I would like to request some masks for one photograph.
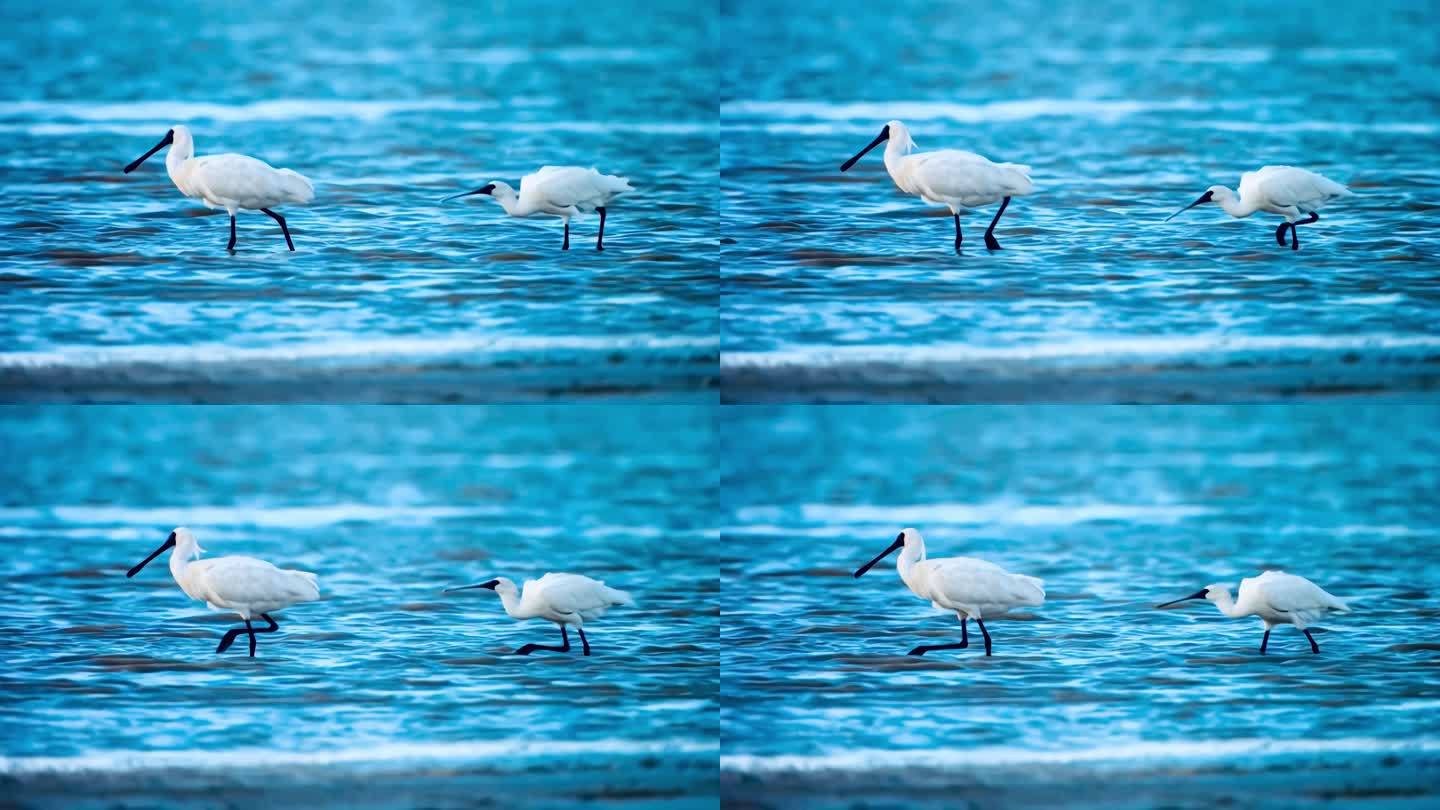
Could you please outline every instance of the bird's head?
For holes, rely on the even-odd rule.
[[[193,534],[187,527],[177,527],[167,536],[166,540],[147,557],[127,571],[127,578],[133,577],[158,556],[167,550],[174,548],[176,553],[183,559],[198,557],[201,550]]]
[[[923,543],[920,533],[915,528],[906,528],[899,533],[894,540],[885,550],[854,572],[854,577],[858,578],[893,552],[909,547],[913,549],[921,548]]]
[[[442,199],[442,203],[451,200],[471,196],[488,196],[504,204],[516,199],[517,195],[513,188],[503,181],[490,181],[478,189],[449,196]]]
[[[899,144],[906,152],[914,145],[904,124],[896,120],[892,120],[885,125],[877,136],[866,147],[846,161],[840,168],[840,172],[846,172],[861,158],[878,145],[888,140],[892,140]]]
[[[193,139],[188,128],[182,125],[175,125],[166,133],[158,143],[141,156],[130,163],[123,169],[123,173],[128,174],[134,171],[149,158],[165,147],[170,146],[183,158],[189,158],[193,153]]]
[[[518,588],[512,580],[504,577],[499,577],[481,583],[444,589],[446,593],[450,592],[475,589],[486,589],[494,591],[502,596],[514,596],[518,594]]]
[[[1157,605],[1155,609],[1172,609],[1187,601],[1194,600],[1206,600],[1218,605],[1231,600],[1227,586],[1219,583],[1213,583],[1188,596]]]
[[[1167,222],[1185,211],[1198,206],[1209,203],[1223,204],[1230,200],[1234,197],[1234,192],[1225,186],[1213,185],[1208,188],[1196,201],[1166,218]]]

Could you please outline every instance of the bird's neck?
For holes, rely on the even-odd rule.
[[[897,561],[897,570],[902,579],[911,590],[918,593],[918,589],[923,583],[919,581],[923,578],[921,569],[917,568],[918,564],[925,559],[925,551],[923,546],[908,542],[899,555]]]
[[[883,158],[887,171],[893,179],[898,179],[901,168],[902,160],[906,157],[913,147],[913,143],[908,138],[898,139],[892,137],[887,143]]]
[[[519,595],[507,592],[498,594],[501,600],[503,608],[512,618],[521,619],[529,618],[531,614],[521,609],[521,599]]]
[[[1217,608],[1225,615],[1233,618],[1248,615],[1249,611],[1245,610],[1235,603],[1228,591],[1221,591],[1214,601]]]
[[[500,204],[507,214],[513,217],[524,217],[534,212],[527,207],[521,207],[518,197],[512,196],[506,196],[504,197],[495,197],[496,202]]]
[[[1233,217],[1240,218],[1248,217],[1257,210],[1256,206],[1251,202],[1247,201],[1236,195],[1232,194],[1217,202],[1225,212]]]
[[[189,194],[186,184],[190,168],[188,162],[193,154],[193,147],[182,148],[172,145],[168,150],[165,161],[168,174],[174,184],[184,193]]]

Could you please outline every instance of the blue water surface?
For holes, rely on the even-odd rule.
[[[1434,223],[1440,192],[1440,58],[1433,2],[1333,0],[1289,8],[1233,2],[1120,3],[1026,0],[978,6],[899,0],[887,3],[731,3],[721,27],[733,48],[722,51],[723,396],[732,401],[1208,400],[1435,388],[1440,344],[1440,231]],[[997,205],[962,214],[964,255],[954,254],[951,214],[897,191],[877,149],[843,175],[838,168],[893,118],[908,124],[919,150],[960,149],[1032,167],[1034,194],[1014,199],[995,230],[1003,250],[990,254],[981,239]],[[1213,205],[1161,222],[1214,184],[1237,187],[1241,173],[1271,164],[1300,165],[1349,185],[1358,195],[1323,209],[1320,222],[1302,228],[1299,252],[1277,246],[1273,214],[1235,221]]]
[[[1360,405],[918,407],[910,406],[736,406],[721,414],[723,546],[722,796],[773,806],[1007,806],[1182,807],[1335,805],[1425,807],[1440,797],[1440,641],[1435,631],[1440,574],[1440,445],[1432,406]],[[908,592],[891,557],[857,580],[852,572],[886,548],[904,526],[922,530],[930,557],[973,556],[1045,580],[1046,603],[986,621],[995,654],[988,658],[972,621],[969,648],[906,656],[916,645],[960,642],[959,621]],[[1269,568],[1300,574],[1353,603],[1354,611],[1318,622],[1319,656],[1293,627],[1276,628],[1262,657],[1259,621],[1227,619],[1206,601],[1163,612],[1152,608],[1218,582],[1230,587]]]
[[[546,4],[283,2],[256,7],[210,2],[144,7],[72,1],[9,3],[0,44],[0,129],[6,143],[0,173],[7,200],[0,212],[0,381],[9,399],[216,400],[374,399],[432,401],[612,397],[703,399],[716,381],[718,280],[713,223],[718,130],[709,20],[679,3]],[[127,177],[120,172],[176,123],[191,127],[198,155],[237,152],[301,172],[316,184],[313,205],[282,207],[298,249],[290,254],[275,223],[258,211],[240,215],[237,253],[227,256],[228,220],[175,189],[159,155]],[[438,206],[440,197],[500,179],[512,184],[546,164],[591,166],[630,178],[637,191],[610,204],[604,254],[594,252],[595,215],[572,223],[572,250],[562,253],[558,218],[512,219],[482,196]]]
[[[564,805],[582,799],[669,807],[713,804],[718,732],[718,595],[712,419],[707,407],[508,405],[496,407],[52,407],[0,410],[0,531],[4,545],[6,665],[0,679],[0,785],[30,806],[366,806],[475,806],[476,797],[500,791]],[[179,525],[191,527],[208,557],[240,553],[318,574],[322,599],[275,613],[280,631],[260,636],[257,657],[247,658],[244,638],[223,655],[214,648],[237,619],[186,598],[160,559],[129,580],[124,575]],[[546,621],[513,621],[488,590],[442,595],[442,588],[506,575],[520,583],[550,571],[580,572],[631,592],[636,605],[616,609],[586,628],[593,655],[555,653],[513,654],[524,643],[559,644],[558,630]]]

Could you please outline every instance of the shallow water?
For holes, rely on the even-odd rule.
[[[1440,176],[1431,158],[1440,139],[1440,65],[1429,2],[1325,3],[1293,13],[1226,3],[1180,3],[1138,10],[1129,4],[1025,1],[970,11],[905,0],[894,3],[849,3],[788,13],[744,3],[725,19],[726,38],[747,46],[725,52],[722,62],[723,396],[730,401],[1204,400],[1433,389],[1437,382],[1440,233],[1433,224]],[[963,214],[964,256],[954,255],[950,214],[897,191],[877,149],[843,175],[838,166],[870,141],[889,118],[905,121],[921,151],[954,147],[1033,167],[1034,194],[1014,199],[995,231],[1004,250],[991,254],[981,241],[996,205]],[[1212,205],[1161,223],[1215,183],[1235,188],[1241,173],[1269,164],[1301,165],[1348,184],[1359,195],[1324,209],[1320,222],[1302,228],[1299,253],[1275,245],[1273,215],[1232,220]]]
[[[1280,785],[1270,797],[1354,786],[1440,794],[1440,689],[1434,582],[1440,577],[1440,450],[1433,407],[1378,403],[1370,405],[1131,407],[741,407],[725,409],[720,420],[723,528],[722,767],[731,798],[790,796],[799,807],[823,794],[841,807],[863,795],[883,804],[945,788],[972,799],[1014,785],[1016,806],[1054,806],[1069,784],[1100,784],[1094,806],[1189,806],[1226,796],[1247,805],[1260,777]],[[915,645],[960,642],[959,622],[909,594],[889,558],[857,581],[851,572],[886,547],[906,525],[922,529],[930,556],[975,556],[1045,580],[1045,605],[986,621],[995,654],[988,659],[973,621],[969,649],[905,655]],[[1299,573],[1355,604],[1354,613],[1319,622],[1317,656],[1294,628],[1276,628],[1262,658],[1258,621],[1227,619],[1206,602],[1159,612],[1153,605],[1273,568]],[[1172,786],[1143,799],[1122,789],[1130,780]],[[1187,796],[1189,778],[1220,773]]]
[[[6,611],[7,667],[0,679],[0,783],[58,807],[108,795],[188,802],[192,785],[240,800],[261,793],[274,807],[336,799],[332,791],[373,783],[414,792],[416,803],[450,807],[513,779],[529,780],[533,796],[688,802],[713,797],[717,734],[718,622],[711,422],[708,408],[513,405],[501,408],[45,408],[0,410],[0,435],[6,448],[0,526],[8,550],[0,569],[10,603]],[[256,659],[246,657],[243,637],[223,656],[213,650],[236,619],[186,599],[160,559],[130,580],[124,574],[181,524],[191,526],[208,556],[243,554],[318,573],[323,599],[281,611],[279,633],[260,636]],[[554,654],[512,655],[524,643],[558,644],[553,624],[513,621],[489,592],[441,595],[442,587],[507,575],[519,582],[550,570],[584,572],[632,592],[637,605],[612,611],[587,630],[594,654]]]
[[[0,214],[0,279],[5,317],[0,319],[0,381],[10,399],[195,400],[375,399],[436,401],[613,396],[694,400],[716,384],[718,284],[711,195],[694,193],[716,183],[717,125],[706,21],[682,10],[626,2],[587,7],[582,18],[557,8],[482,14],[463,2],[368,10],[358,25],[352,3],[304,2],[255,9],[209,7],[185,17],[69,3],[27,3],[10,9],[10,36],[0,38],[0,127],[7,144],[0,171],[9,199]],[[228,221],[173,188],[159,154],[128,177],[120,171],[179,122],[193,129],[198,155],[240,151],[311,177],[318,193],[313,205],[282,207],[298,249],[290,254],[276,224],[259,212],[240,215],[237,253],[227,256]],[[499,179],[512,183],[545,164],[579,164],[630,177],[638,191],[610,205],[604,254],[593,251],[596,216],[572,223],[572,250],[560,253],[562,227],[556,218],[514,220],[482,197],[438,205],[439,197]]]

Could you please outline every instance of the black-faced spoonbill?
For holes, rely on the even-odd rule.
[[[1226,585],[1213,584],[1189,596],[1156,606],[1166,608],[1190,600],[1205,599],[1213,603],[1226,617],[1237,618],[1254,615],[1260,618],[1265,629],[1259,652],[1265,654],[1271,630],[1275,626],[1289,624],[1301,630],[1309,641],[1313,653],[1318,654],[1321,650],[1306,625],[1315,623],[1330,611],[1349,612],[1348,605],[1305,578],[1278,571],[1267,571],[1258,577],[1242,579],[1237,599],[1233,600]]]
[[[1001,249],[992,232],[1013,196],[1027,196],[1032,190],[1029,166],[1009,163],[995,163],[975,153],[957,150],[943,150],[910,154],[915,145],[905,125],[892,119],[871,143],[841,166],[841,172],[847,171],[863,156],[882,142],[888,141],[884,154],[884,162],[890,176],[901,191],[918,196],[928,203],[947,207],[952,213],[955,226],[955,250],[959,254],[963,238],[959,216],[961,208],[970,208],[1002,201],[984,236],[986,245],[991,250]]]
[[[983,623],[983,617],[1003,614],[1016,607],[1042,605],[1045,597],[1042,579],[1011,573],[991,563],[974,558],[958,557],[927,560],[923,538],[915,528],[905,528],[887,549],[854,572],[857,579],[895,550],[902,551],[896,563],[899,575],[907,586],[917,597],[930,602],[938,609],[955,612],[962,624],[962,641],[956,644],[920,646],[909,651],[909,655],[921,655],[933,650],[968,648],[967,619],[975,618],[984,638],[986,655],[991,656],[991,639]]]
[[[1354,195],[1348,188],[1320,175],[1301,168],[1286,166],[1264,166],[1259,171],[1242,173],[1238,195],[1225,186],[1213,185],[1194,202],[1166,218],[1167,222],[1187,210],[1206,203],[1214,202],[1232,217],[1243,218],[1260,211],[1282,215],[1285,219],[1274,233],[1277,243],[1284,247],[1286,229],[1291,230],[1291,250],[1298,250],[1298,225],[1314,223],[1320,219],[1316,211],[1333,200]]]
[[[521,218],[539,214],[561,217],[564,222],[564,239],[561,250],[569,250],[569,219],[594,211],[600,214],[599,232],[597,236],[596,251],[603,251],[603,235],[609,201],[620,194],[634,190],[626,178],[602,174],[593,168],[545,166],[538,171],[522,177],[519,193],[503,181],[493,181],[478,189],[443,198],[441,202],[473,195],[488,195],[497,201],[509,216]]]
[[[269,562],[246,556],[229,556],[202,560],[198,559],[202,550],[189,528],[177,527],[157,549],[127,572],[127,577],[133,577],[164,551],[173,548],[168,565],[173,577],[185,593],[193,599],[205,602],[214,610],[238,612],[246,627],[229,629],[214,652],[223,653],[242,632],[249,635],[250,657],[255,657],[256,634],[278,631],[278,624],[267,614],[298,603],[317,600],[319,596],[317,575],[310,572],[277,568]],[[251,618],[257,616],[265,620],[270,627],[257,630],[252,627]]]
[[[307,204],[313,200],[314,190],[311,180],[289,169],[277,169],[255,158],[232,153],[195,157],[193,139],[187,127],[178,125],[171,128],[158,144],[124,168],[124,173],[131,173],[156,152],[167,146],[166,165],[170,178],[185,196],[199,199],[209,208],[226,210],[230,217],[230,234],[227,250],[234,252],[236,241],[236,211],[241,210],[259,210],[271,217],[280,225],[290,252],[295,250],[285,219],[270,208],[286,203]]]
[[[583,623],[602,617],[610,607],[633,604],[629,593],[606,586],[603,582],[580,575],[564,573],[547,573],[539,579],[525,581],[522,594],[512,580],[502,577],[477,584],[445,589],[449,592],[473,589],[492,589],[498,594],[508,615],[519,620],[541,618],[558,624],[562,632],[562,645],[558,647],[527,643],[516,651],[518,655],[527,655],[536,650],[569,652],[570,644],[566,630],[567,625],[577,627],[585,656],[590,655],[590,648],[583,629]]]

